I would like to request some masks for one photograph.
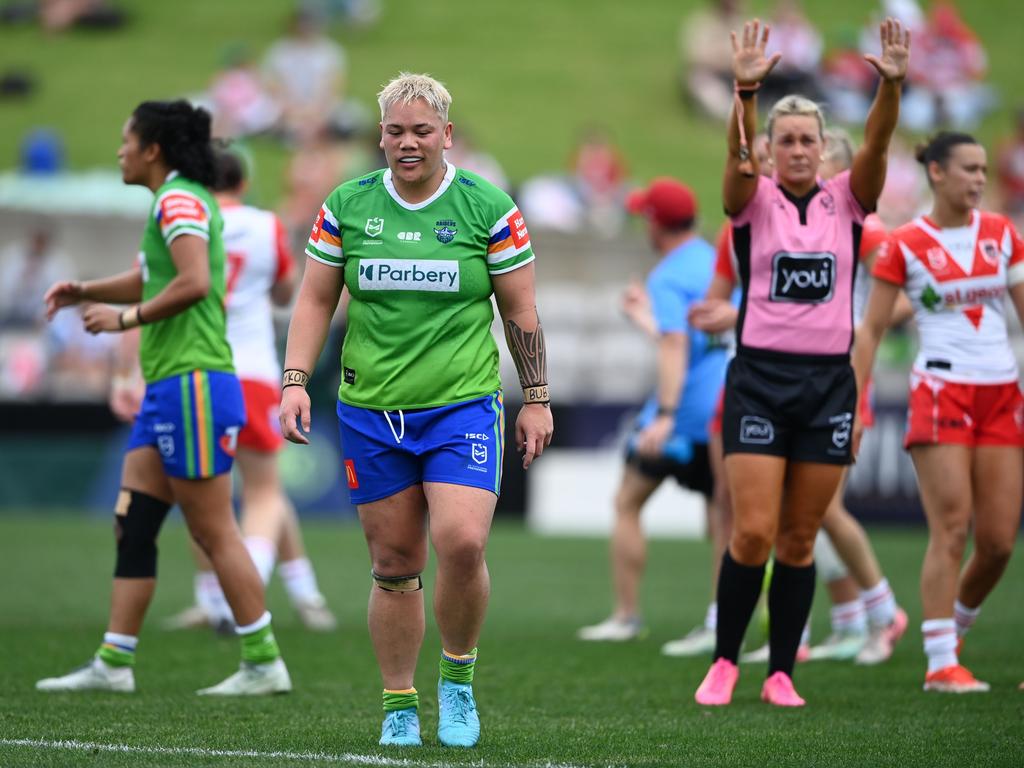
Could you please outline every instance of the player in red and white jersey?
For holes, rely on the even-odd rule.
[[[303,623],[312,630],[331,630],[337,623],[319,590],[313,568],[305,553],[295,510],[283,490],[278,471],[277,455],[283,444],[278,417],[281,373],[273,325],[273,306],[288,305],[294,291],[294,264],[283,225],[274,213],[243,204],[246,181],[243,163],[236,154],[221,151],[217,156],[216,196],[224,218],[224,241],[227,254],[226,284],[227,336],[233,351],[234,366],[242,387],[247,417],[246,425],[239,434],[236,458],[242,478],[242,505],[241,526],[247,548],[265,584],[269,581],[276,562],[287,592]],[[208,561],[197,548],[195,552],[199,569],[195,582],[196,605],[167,620],[168,628],[181,628],[209,623],[222,628],[231,622],[220,587]]]
[[[969,134],[939,133],[918,153],[935,196],[931,213],[895,230],[874,264],[875,281],[856,347],[855,366],[860,385],[870,373],[876,349],[901,287],[913,302],[920,338],[920,350],[912,371],[906,443],[914,463],[931,537],[922,569],[923,636],[928,663],[925,690],[961,692],[989,690],[958,662],[958,641],[975,620],[982,603],[1003,574],[1017,536],[1024,485],[1024,435],[1024,403],[1018,383],[1018,372],[1007,334],[1004,301],[1008,293],[1020,318],[1024,316],[1024,243],[1007,218],[976,209],[986,186],[986,151]],[[973,517],[974,551],[961,573],[961,562]]]

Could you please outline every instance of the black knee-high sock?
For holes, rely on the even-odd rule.
[[[811,609],[815,587],[815,565],[801,566],[786,565],[776,560],[773,567],[768,599],[770,626],[769,630],[770,648],[769,675],[781,670],[791,677],[802,633]]]
[[[715,653],[714,659],[725,658],[733,663],[737,663],[743,638],[761,591],[766,565],[748,566],[737,563],[727,550],[724,554],[718,583],[717,594],[718,610]]]

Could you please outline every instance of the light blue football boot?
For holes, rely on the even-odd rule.
[[[422,746],[417,708],[411,708],[396,710],[386,712],[382,727],[381,737],[379,742],[380,746]]]
[[[480,724],[471,685],[458,683],[441,678],[438,684],[439,718],[438,723],[438,737],[442,745],[456,747],[474,747],[480,739]]]

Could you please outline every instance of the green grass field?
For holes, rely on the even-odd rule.
[[[484,726],[482,743],[470,752],[435,747],[438,635],[429,627],[416,683],[421,692],[425,747],[411,752],[379,749],[380,685],[365,626],[368,560],[358,528],[321,522],[306,526],[306,537],[325,593],[343,623],[337,634],[315,635],[301,630],[276,582],[269,595],[277,632],[296,686],[293,695],[268,699],[218,701],[197,698],[192,691],[226,676],[237,665],[237,643],[202,632],[164,634],[152,620],[140,639],[136,694],[44,695],[32,689],[37,678],[65,672],[86,659],[98,644],[105,622],[112,547],[106,519],[0,516],[0,634],[5,662],[0,667],[0,766],[221,766],[350,765],[413,766],[958,766],[1020,766],[1024,761],[1024,664],[1020,650],[1024,611],[1020,596],[1024,564],[1015,561],[969,638],[964,661],[993,686],[991,694],[959,697],[924,694],[916,582],[924,544],[923,531],[876,531],[874,539],[888,575],[911,616],[911,629],[888,665],[870,669],[823,661],[799,667],[795,680],[810,704],[802,711],[779,711],[757,701],[763,669],[745,667],[733,706],[709,712],[691,700],[708,662],[660,657],[659,644],[689,628],[702,617],[707,594],[708,549],[700,542],[654,542],[644,602],[651,630],[648,640],[624,645],[584,644],[572,638],[576,627],[604,617],[608,604],[604,541],[537,538],[507,523],[495,528],[489,558],[494,587],[475,686]],[[169,523],[162,540],[161,582],[150,618],[156,620],[184,606],[190,598],[191,580],[182,525]],[[827,633],[827,607],[820,601],[815,612],[815,638]],[[115,744],[135,751],[110,751]]]

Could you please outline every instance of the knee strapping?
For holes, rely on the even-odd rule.
[[[115,528],[117,555],[114,576],[118,578],[155,578],[157,570],[157,553],[156,540],[171,504],[141,492],[122,488],[115,506]]]
[[[844,578],[848,575],[848,571],[834,547],[830,538],[823,530],[819,530],[814,545],[814,560],[817,567],[818,576],[825,582],[831,582]]]
[[[385,591],[394,592],[412,592],[421,590],[423,587],[421,574],[419,573],[406,576],[392,577],[382,576],[371,570],[372,577],[377,587]]]

